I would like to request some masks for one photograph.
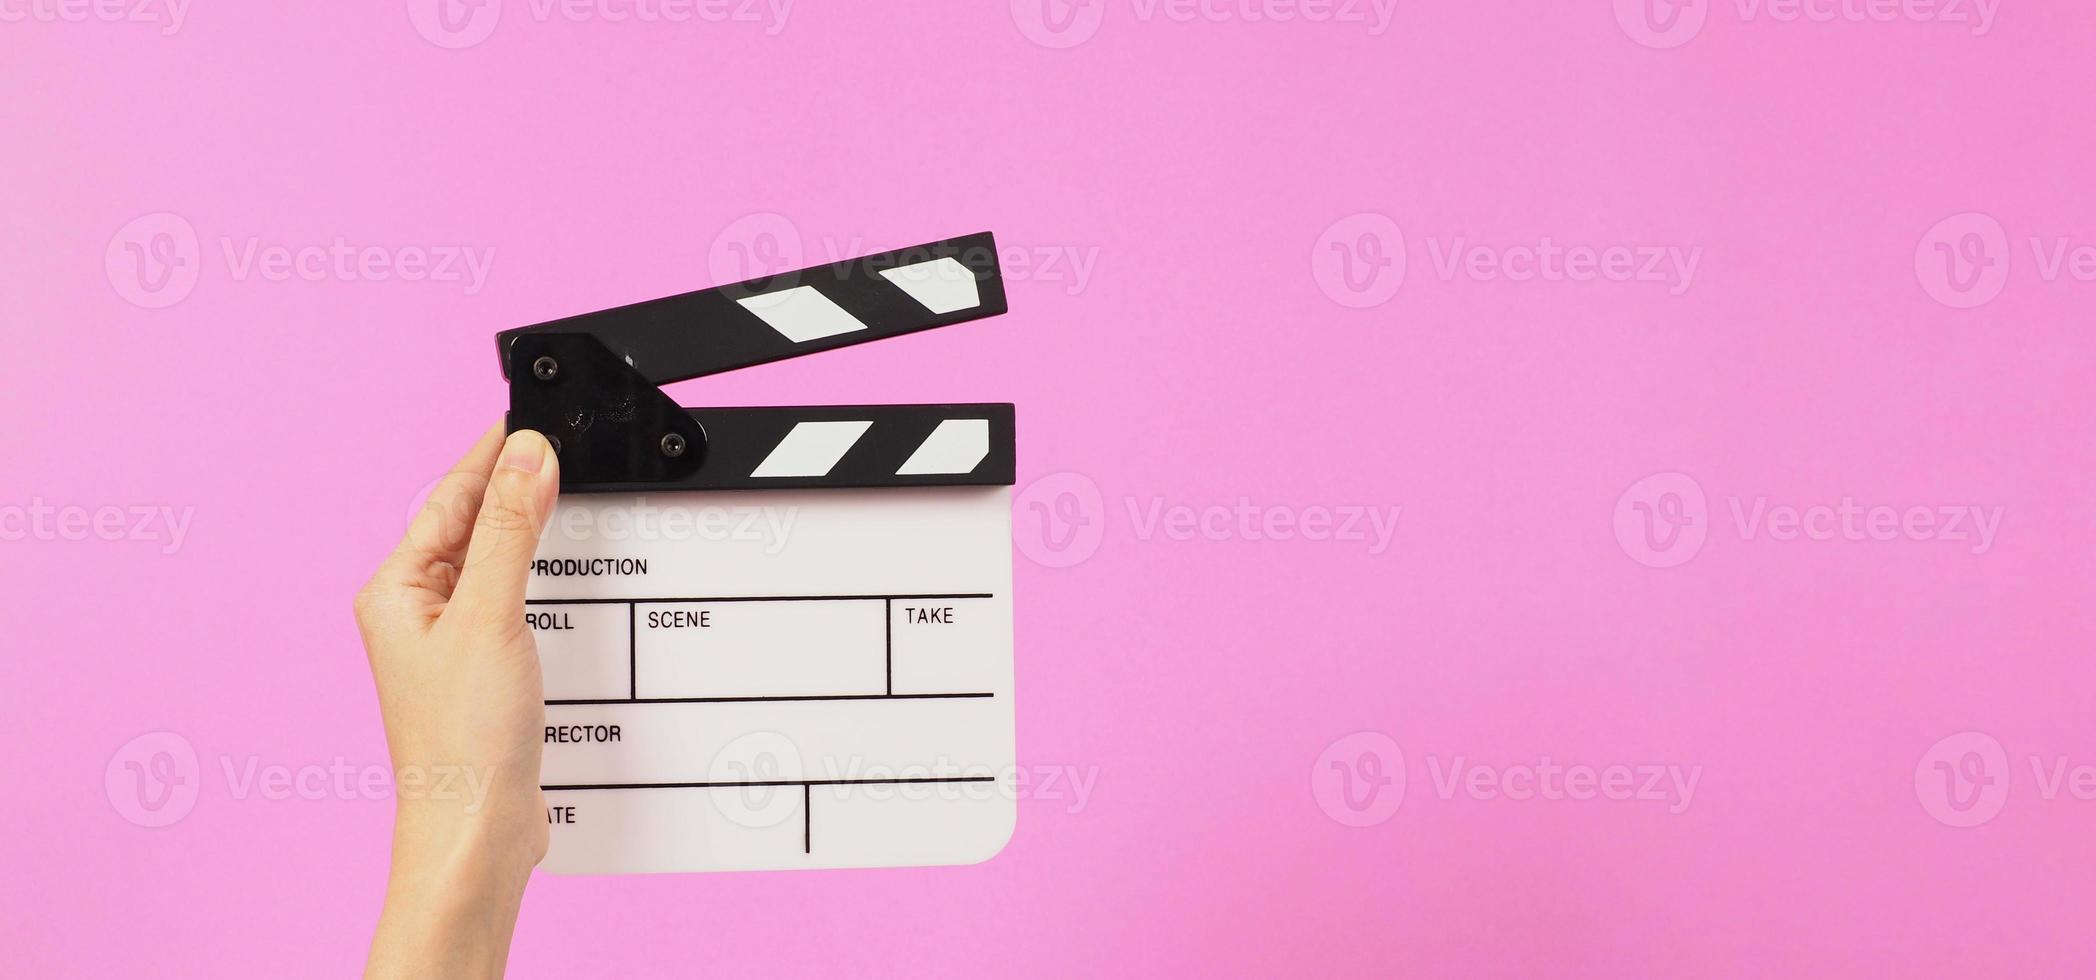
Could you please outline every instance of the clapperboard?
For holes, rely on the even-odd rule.
[[[542,779],[552,839],[544,867],[557,872],[608,873],[961,864],[989,859],[1006,843],[1016,822],[1010,504],[1015,462],[1012,404],[680,408],[658,385],[1003,313],[1007,304],[992,235],[983,233],[506,331],[497,339],[510,389],[509,428],[541,431],[558,451],[563,491],[532,568],[526,610],[544,672],[546,713]]]

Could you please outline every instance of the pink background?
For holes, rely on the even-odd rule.
[[[810,262],[990,228],[1008,249],[1092,257],[1084,282],[1066,264],[1012,276],[1010,316],[678,387],[687,404],[1007,400],[1019,405],[1018,720],[1022,763],[1096,777],[1089,799],[1029,797],[1005,854],[974,868],[536,880],[517,929],[513,975],[764,974],[2064,975],[2096,972],[2096,803],[2040,776],[2096,763],[2091,385],[2096,284],[2048,272],[2029,242],[2096,244],[2089,4],[2008,0],[1988,30],[1924,19],[1812,22],[1717,2],[1687,40],[1640,26],[1638,4],[1398,2],[1389,24],[1252,20],[1235,0],[1180,21],[1135,0],[1094,0],[1058,35],[1032,2],[796,3],[786,23],[607,21],[627,0],[574,19],[505,0],[491,34],[446,34],[393,4],[196,4],[170,24],[34,19],[0,23],[0,153],[1,525],[7,806],[0,807],[0,975],[320,976],[357,971],[382,891],[390,801],[238,795],[224,768],[379,765],[385,747],[348,603],[425,488],[504,406],[491,338],[497,329],[713,284],[737,246],[789,228]],[[484,283],[272,280],[228,262],[226,246],[332,244],[494,248]],[[1434,261],[1456,238],[1494,251],[1554,242],[1701,249],[1692,283],[1483,279]],[[1693,800],[1493,798],[1435,780],[1452,766],[1533,767],[1544,762],[1696,771]],[[2001,509],[1990,546],[1903,532],[1782,540],[1733,516],[1766,505]],[[1402,508],[1390,540],[1255,540],[1230,516],[1179,541],[1145,515],[1239,503],[1298,519],[1322,507]],[[181,542],[23,532],[23,507],[166,507],[193,515]],[[181,225],[129,223],[165,211],[194,230],[194,289],[143,287],[125,245]],[[122,764],[191,746],[193,810],[141,811]],[[1408,261],[1358,293],[1335,270],[1366,233]],[[1984,297],[1949,283],[1944,253],[1996,262]],[[1374,772],[1407,776],[1357,811],[1342,779]],[[1078,521],[1044,528],[1033,501]]]

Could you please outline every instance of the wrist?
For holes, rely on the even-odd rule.
[[[429,965],[442,964],[444,976],[500,976],[529,875],[539,855],[508,826],[460,814],[419,812],[404,806],[397,815],[391,872],[367,976],[425,976]]]
[[[546,831],[541,814],[510,807],[472,812],[404,803],[396,811],[389,887],[404,887],[422,895],[458,895],[477,901],[519,899],[530,872],[544,854]]]

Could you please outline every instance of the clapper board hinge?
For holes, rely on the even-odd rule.
[[[559,456],[563,487],[612,482],[658,485],[686,480],[702,467],[708,440],[699,422],[595,337],[587,334],[547,332],[519,335],[509,347],[510,389],[509,430],[533,429],[547,436]]]
[[[505,331],[497,339],[511,391],[509,429],[532,428],[549,436],[559,453],[563,491],[595,491],[1005,485],[1014,483],[1013,410],[1009,403],[682,409],[659,385],[1000,314],[1007,304],[993,236],[985,232]]]

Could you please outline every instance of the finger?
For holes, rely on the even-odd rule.
[[[457,567],[462,561],[488,480],[503,442],[503,425],[498,423],[485,432],[459,463],[433,487],[425,502],[412,519],[409,528],[379,573],[395,584],[433,587],[443,597],[448,597]]]
[[[459,581],[445,614],[461,613],[475,622],[492,624],[507,621],[521,629],[524,593],[530,562],[558,491],[558,461],[546,439],[536,431],[520,430],[505,440],[474,523]]]

